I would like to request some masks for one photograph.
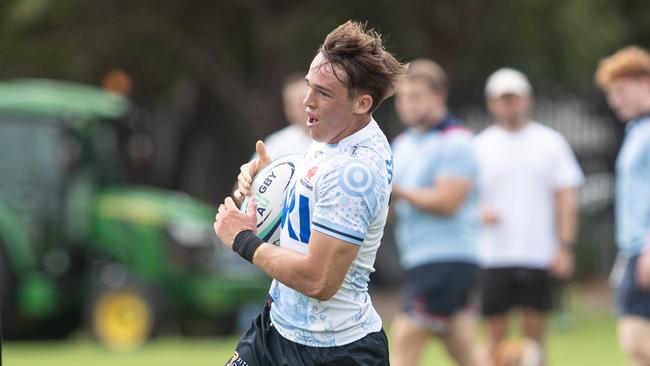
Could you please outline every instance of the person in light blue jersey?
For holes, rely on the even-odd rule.
[[[626,122],[626,130],[625,137],[616,162],[616,200],[615,204],[616,224],[616,236],[619,249],[619,265],[615,267],[612,278],[616,284],[616,300],[619,342],[631,365],[650,365],[650,52],[637,47],[627,47],[600,61],[596,76],[596,82],[604,91],[610,106],[620,120]]]
[[[402,266],[406,269],[402,293],[402,311],[393,322],[394,366],[417,365],[425,342],[431,335],[439,338],[454,361],[460,365],[477,365],[483,363],[475,338],[474,315],[470,305],[470,294],[477,282],[478,268],[475,248],[478,222],[476,203],[477,164],[472,145],[472,134],[461,121],[453,117],[447,108],[447,78],[441,67],[432,61],[421,59],[410,62],[406,80],[398,86],[396,97],[396,109],[401,122],[408,128],[393,141],[395,179],[393,185],[392,198],[396,219],[395,232]]]
[[[305,79],[308,89],[303,103],[307,112],[306,124],[314,140],[290,183],[282,218],[279,247],[262,241],[255,234],[256,226],[254,198],[249,201],[248,214],[241,213],[233,199],[227,198],[219,208],[214,227],[219,238],[245,259],[256,265],[273,278],[266,306],[240,341],[228,365],[249,366],[298,365],[335,365],[384,366],[389,364],[387,339],[368,292],[368,283],[387,217],[392,177],[392,152],[386,138],[372,114],[385,99],[392,95],[396,81],[405,73],[405,67],[386,51],[379,34],[364,24],[348,21],[330,33],[314,58]],[[251,196],[250,187],[253,176],[270,161],[263,143],[259,141],[256,147],[258,158],[243,166],[238,181],[238,196]]]

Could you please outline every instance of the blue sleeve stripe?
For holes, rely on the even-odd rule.
[[[356,236],[336,230],[316,222],[312,222],[314,226],[314,230],[320,231],[321,232],[351,243],[361,245],[365,238],[360,238]]]
[[[313,222],[318,222],[321,226],[337,232],[340,232],[362,241],[365,240],[366,234],[365,232],[353,230],[353,229],[335,223],[329,220],[318,215],[314,215]]]
[[[333,222],[329,220],[318,215],[314,215],[312,222],[318,222],[321,226],[332,230],[349,235],[354,238],[356,238],[362,241],[366,239],[366,231],[358,231],[342,225]]]

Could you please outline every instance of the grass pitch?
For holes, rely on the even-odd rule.
[[[79,336],[60,342],[5,342],[2,354],[4,365],[17,366],[107,366],[111,365],[124,366],[134,365],[147,366],[223,365],[234,350],[238,337],[216,338],[193,338],[165,337],[154,340],[139,350],[128,353],[120,354],[110,352],[83,336]],[[554,316],[549,325],[548,349],[549,365],[553,366],[588,365],[611,366],[625,365],[624,358],[617,345],[615,326],[615,320],[606,299],[590,297],[574,289],[569,299],[568,311],[565,317]],[[438,342],[431,340],[427,346],[421,365],[453,365]],[[386,328],[390,336],[390,323],[386,321]]]

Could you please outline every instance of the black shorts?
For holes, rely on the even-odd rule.
[[[262,312],[253,322],[250,328],[240,341],[233,356],[226,362],[225,366],[296,366],[300,365],[311,366],[339,365],[344,366],[380,366],[389,365],[388,341],[382,328],[380,332],[371,333],[356,341],[339,347],[312,347],[299,344],[283,338],[271,324],[270,319],[271,302],[268,301]]]
[[[505,267],[503,268],[488,268],[482,270],[481,283],[481,314],[488,317],[505,314],[514,307],[518,307],[535,310],[542,312],[549,312],[553,306],[553,295],[554,281],[548,270],[513,267]]]
[[[476,264],[461,262],[445,262],[443,263],[432,263],[411,268],[406,271],[402,288],[402,311],[424,327],[435,332],[445,332],[450,316],[470,307],[470,296],[477,283],[479,270]]]
[[[650,290],[644,290],[639,287],[636,278],[636,269],[639,256],[638,255],[628,259],[622,278],[617,285],[615,291],[617,316],[639,316],[644,318],[650,320]]]

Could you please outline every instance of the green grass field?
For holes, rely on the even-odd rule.
[[[133,352],[124,354],[111,353],[86,338],[79,336],[69,340],[58,342],[11,342],[3,344],[3,365],[14,366],[98,366],[117,365],[121,366],[136,365],[141,366],[222,365],[231,354],[237,341],[237,337],[220,338],[160,338]],[[551,320],[548,342],[549,350],[549,365],[570,366],[592,365],[605,366],[625,365],[623,356],[617,347],[614,318],[607,306],[602,306],[602,299],[595,299],[580,295],[575,295],[575,290],[571,295],[568,314],[569,326],[561,326],[557,316]],[[439,344],[431,340],[420,365],[452,365]],[[390,327],[386,323],[388,332]]]

